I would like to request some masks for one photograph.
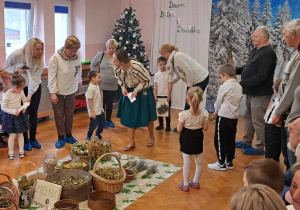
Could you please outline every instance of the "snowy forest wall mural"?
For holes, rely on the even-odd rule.
[[[294,49],[288,48],[283,39],[283,25],[292,19],[300,18],[300,0],[213,0],[211,20],[209,54],[209,62],[210,82],[207,93],[208,93],[207,99],[212,99],[216,98],[218,87],[222,84],[217,73],[219,66],[227,62],[227,53],[232,50],[233,57],[235,66],[242,66],[246,63],[249,54],[253,47],[251,39],[251,35],[257,26],[263,25],[267,27],[270,33],[270,42],[275,50],[277,55],[278,61],[277,66],[280,67],[284,62],[289,60],[291,53]]]

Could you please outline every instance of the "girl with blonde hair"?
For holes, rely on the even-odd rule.
[[[177,126],[177,129],[180,134],[180,150],[183,155],[183,182],[179,184],[179,188],[186,192],[189,192],[189,186],[198,189],[200,188],[199,181],[203,168],[203,159],[202,155],[203,149],[203,130],[206,131],[208,130],[208,112],[205,110],[200,110],[199,106],[203,99],[203,90],[199,87],[192,87],[188,90],[187,97],[187,101],[190,106],[188,110],[183,111],[179,113],[179,122]],[[196,169],[195,174],[193,180],[189,181],[192,161],[192,155],[194,155],[196,165]]]
[[[24,148],[26,151],[30,151],[34,148],[40,149],[41,145],[36,139],[37,122],[38,120],[37,116],[38,110],[39,105],[41,97],[41,77],[44,67],[43,55],[44,53],[44,44],[39,38],[33,38],[29,39],[22,49],[18,49],[9,55],[5,63],[5,70],[11,74],[16,72],[20,73],[25,80],[26,84],[25,83],[24,93],[30,103],[30,105],[27,110],[29,116],[30,128],[30,135],[28,140],[27,131],[23,133],[24,139]]]

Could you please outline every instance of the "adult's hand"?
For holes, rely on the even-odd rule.
[[[129,95],[128,94],[127,90],[125,89],[127,88],[122,88],[122,94],[125,96]]]
[[[51,96],[51,101],[53,104],[57,104],[58,100],[57,95],[54,93],[52,93]]]
[[[137,91],[133,91],[131,97],[131,99],[137,96]]]
[[[30,103],[31,103],[31,99],[33,94],[29,93],[27,97],[27,101]]]

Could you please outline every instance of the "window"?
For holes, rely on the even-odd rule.
[[[57,50],[63,47],[66,39],[69,35],[70,27],[70,21],[69,14],[70,16],[69,9],[70,11],[70,6],[62,6],[56,5],[55,8],[55,49]]]
[[[31,35],[32,23],[32,2],[24,0],[23,2],[17,1],[5,1],[4,13],[5,25],[5,37],[6,53],[6,57],[16,50],[23,47],[24,45]]]

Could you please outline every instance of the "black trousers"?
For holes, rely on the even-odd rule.
[[[112,111],[113,107],[113,100],[116,93],[116,91],[103,90],[103,109],[105,110],[106,114],[106,121],[110,122],[111,120]]]
[[[194,85],[193,86],[193,87],[197,86],[201,88],[204,94],[204,92],[209,82],[209,75],[208,75],[205,80],[201,82]],[[188,110],[190,107],[188,103],[186,102],[184,110]],[[187,87],[187,92],[189,88],[190,87]]]
[[[271,158],[276,161],[279,162],[279,158],[281,153],[281,127],[277,127],[276,125],[266,123],[265,126],[265,143],[266,151],[265,158]]]
[[[169,102],[169,116],[164,118],[166,118],[166,127],[170,128],[171,118],[170,107],[171,109],[171,99]],[[163,117],[162,116],[158,116],[159,122],[160,125],[164,125],[163,121]],[[167,98],[167,96],[157,96],[157,98]]]
[[[40,84],[37,90],[32,96],[30,104],[26,111],[29,117],[30,129],[30,138],[31,140],[35,140],[36,138],[36,134],[38,119],[37,115],[41,97],[41,84]],[[28,143],[28,132],[24,132],[23,134],[24,138],[24,142],[25,144]],[[25,87],[24,90],[25,97],[26,96],[28,95],[28,87]]]
[[[214,143],[219,163],[224,164],[226,158],[227,158],[227,162],[232,162],[235,156],[235,141],[237,129],[237,125],[238,119],[231,119],[219,116],[218,116],[216,120],[215,132]]]
[[[287,144],[287,138],[285,126],[285,122],[284,121],[286,120],[287,116],[285,115],[282,116],[281,133],[281,150],[282,154],[284,157],[284,163],[288,171],[289,167],[290,169],[290,165],[289,163],[287,149],[288,151]]]

